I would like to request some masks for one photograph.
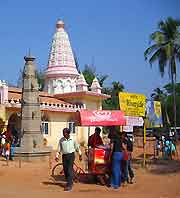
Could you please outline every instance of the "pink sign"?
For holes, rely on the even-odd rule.
[[[126,120],[122,111],[116,110],[112,111],[104,110],[93,110],[91,111],[87,110],[83,110],[81,111],[80,112],[80,121],[82,126],[109,126],[122,125],[126,125]]]

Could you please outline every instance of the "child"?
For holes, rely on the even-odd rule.
[[[5,149],[6,143],[6,136],[4,135],[2,135],[1,142],[2,152],[2,156],[5,156],[6,148]]]
[[[6,160],[9,160],[10,154],[10,143],[8,142],[6,142],[6,146],[5,149],[6,147],[5,156]]]
[[[170,144],[171,155],[171,159],[175,159],[175,157],[177,153],[176,146],[174,142],[172,140]],[[178,156],[177,155],[177,157],[178,157]]]

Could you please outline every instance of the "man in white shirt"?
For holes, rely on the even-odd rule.
[[[70,191],[72,190],[73,180],[73,165],[75,158],[75,151],[79,152],[79,160],[82,160],[82,154],[80,148],[79,150],[79,145],[77,144],[75,140],[70,137],[70,131],[68,128],[64,128],[63,131],[63,137],[59,141],[58,147],[58,151],[56,155],[56,161],[58,160],[59,154],[60,153],[62,153],[62,159],[64,172],[67,183],[67,184],[64,190],[66,191]]]

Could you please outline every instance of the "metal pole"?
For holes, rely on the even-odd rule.
[[[89,171],[89,144],[88,146],[87,159],[87,171]],[[88,126],[88,139],[89,141],[90,131],[90,126]],[[88,142],[88,141],[87,140],[87,142]]]
[[[146,132],[145,119],[144,120],[144,130],[142,131],[144,131],[143,135],[144,133],[143,144],[143,153],[144,151],[143,157],[144,155],[143,160],[143,167],[147,166],[146,165]]]

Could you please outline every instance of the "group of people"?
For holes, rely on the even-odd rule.
[[[173,159],[177,156],[178,158],[178,154],[177,152],[175,140],[172,137],[168,136],[164,136],[162,135],[161,137],[157,136],[156,138],[155,149],[155,155],[158,156],[159,156],[160,152],[162,152],[162,156],[165,160],[169,159]]]
[[[7,126],[7,130],[4,132],[0,134],[0,155],[4,157],[7,160],[13,160],[14,158],[14,151],[16,139],[14,135],[13,137],[12,131],[10,126]]]
[[[125,132],[121,132],[117,131],[114,127],[111,127],[109,133],[108,137],[110,140],[110,145],[109,143],[110,151],[109,158],[110,170],[111,170],[109,175],[110,177],[109,186],[116,189],[120,187],[122,185],[120,184],[125,185],[128,183],[132,184],[133,183],[134,173],[132,169],[131,164],[133,148],[133,144]],[[100,137],[101,129],[98,127],[95,128],[95,133],[89,137],[88,146],[92,148],[98,147],[99,145],[103,145],[103,142],[101,136]]]
[[[110,164],[111,170],[109,175],[110,179],[109,180],[109,186],[115,189],[117,189],[122,185],[124,185],[128,183],[132,184],[133,182],[134,174],[131,165],[132,155],[133,149],[133,145],[131,141],[128,137],[125,132],[119,132],[114,128],[112,127],[109,132],[109,133],[108,137],[110,141],[109,146],[110,152],[108,162]],[[62,153],[62,158],[64,173],[67,183],[64,190],[66,191],[70,191],[72,190],[73,182],[73,165],[75,158],[75,152],[77,151],[79,154],[79,160],[82,160],[82,153],[80,149],[78,144],[76,142],[70,135],[70,131],[68,128],[64,128],[63,131],[63,138],[60,139],[58,145],[58,150],[56,154],[55,160],[58,161],[59,157],[59,154]],[[103,141],[100,135],[101,131],[100,127],[96,127],[95,130],[94,134],[91,135],[88,140],[88,147],[91,148],[95,148],[101,145],[103,145]]]

